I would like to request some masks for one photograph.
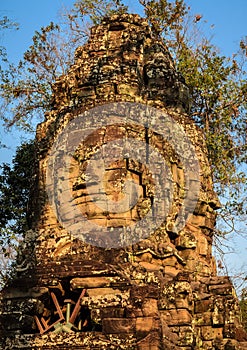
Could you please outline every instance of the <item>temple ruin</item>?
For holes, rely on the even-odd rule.
[[[0,349],[11,350],[85,349],[192,350],[228,350],[247,349],[247,339],[241,323],[241,316],[237,298],[232,284],[228,277],[217,276],[215,260],[212,255],[212,244],[217,210],[220,205],[214,192],[203,134],[189,116],[190,95],[184,79],[175,69],[172,59],[167,49],[152,33],[147,21],[137,15],[123,14],[104,19],[101,24],[92,28],[88,42],[76,50],[74,62],[67,75],[62,76],[54,83],[52,109],[46,113],[44,121],[38,126],[36,135],[38,164],[31,203],[32,219],[32,229],[26,233],[16,264],[16,274],[1,293],[0,306]],[[168,137],[164,139],[144,123],[114,123],[101,126],[86,137],[76,149],[68,169],[68,183],[73,204],[96,230],[92,228],[85,238],[73,234],[66,223],[72,217],[64,205],[63,220],[59,217],[48,199],[47,188],[47,169],[54,143],[70,123],[94,108],[108,106],[119,107],[110,111],[114,115],[126,113],[126,106],[142,117],[143,105],[155,109],[181,126],[194,148],[199,165],[199,179],[189,176],[192,183],[199,184],[198,197],[183,226],[177,229],[176,221],[183,204],[186,182],[184,176],[186,171]],[[121,200],[123,185],[127,179],[135,183],[140,197],[134,206],[121,213],[100,208],[90,197],[89,192],[93,193],[95,184],[93,180],[85,185],[85,170],[89,160],[97,150],[110,142],[123,138],[131,138],[157,149],[163,157],[171,176],[167,192],[172,191],[172,202],[161,224],[147,237],[134,237],[133,244],[123,245],[110,242],[111,234],[117,228],[123,229],[139,222],[150,212],[155,216],[155,184],[152,177],[152,169],[129,156],[109,163],[104,175],[104,193],[114,202]],[[110,238],[105,245],[100,243],[100,233],[103,228]],[[66,194],[61,191],[58,206]]]

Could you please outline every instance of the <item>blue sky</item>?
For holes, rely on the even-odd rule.
[[[221,49],[224,54],[230,55],[233,51],[237,49],[239,39],[247,34],[247,24],[246,20],[247,2],[246,0],[188,0],[187,3],[190,4],[195,13],[203,14],[203,19],[208,21],[209,25],[215,24],[212,32],[214,35],[213,42]]]
[[[63,7],[71,7],[74,1],[70,0],[41,0],[43,1],[25,0],[20,1],[18,0],[0,0],[0,15],[7,15],[11,19],[19,23],[20,25],[20,30],[17,32],[12,32],[12,34],[7,35],[3,38],[1,38],[7,46],[9,50],[9,54],[14,58],[20,58],[22,53],[31,43],[31,41],[34,31],[39,29],[42,26],[46,26],[51,20],[55,21],[58,17],[60,12]]]
[[[71,8],[74,0],[44,0],[40,1],[28,0],[0,0],[0,15],[6,15],[21,24],[19,32],[6,35],[4,41],[7,46],[12,57],[16,58],[21,56],[22,51],[31,43],[31,39],[34,31],[52,20],[56,20],[59,13],[63,7]],[[209,25],[214,24],[214,41],[221,49],[226,54],[230,54],[237,48],[238,39],[247,34],[247,25],[246,21],[247,5],[247,0],[188,0],[187,2],[191,7],[194,13],[203,15],[203,20],[207,20]],[[138,1],[129,1],[132,12],[138,12]],[[0,38],[1,42],[4,39]]]
[[[0,0],[0,16],[6,15],[13,20],[20,24],[20,30],[8,32],[4,36],[0,36],[0,45],[6,46],[11,60],[16,61],[22,57],[22,53],[27,49],[31,42],[34,31],[47,24],[51,21],[56,21],[63,7],[71,8],[74,0]],[[201,25],[204,25],[210,35],[213,35],[213,43],[217,45],[225,55],[230,55],[237,50],[238,42],[242,37],[247,36],[247,24],[246,20],[247,6],[247,0],[186,0],[191,7],[194,14],[199,14],[203,15]],[[0,150],[0,163],[3,161],[10,161],[16,146],[23,135],[14,130],[10,134],[6,134],[5,131],[0,129],[0,137],[10,148]],[[247,240],[244,238],[232,239],[232,245],[237,249],[237,254],[231,254],[227,260],[231,270],[235,267],[239,270],[245,262],[245,258],[247,245]],[[129,0],[131,12],[138,12],[138,1],[133,1]],[[211,25],[215,25],[212,30]]]

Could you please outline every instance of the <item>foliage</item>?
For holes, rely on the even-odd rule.
[[[81,19],[88,18],[92,25],[99,24],[102,19],[107,16],[110,16],[116,13],[123,13],[127,11],[128,7],[123,4],[120,0],[86,0],[82,1],[80,0],[76,0],[74,6],[74,8],[69,16],[69,19],[78,19],[83,20]],[[80,32],[80,29],[77,25],[77,27]]]
[[[1,18],[0,19],[0,30],[2,34],[5,30],[15,29],[18,29],[18,24],[14,22],[11,21],[8,17],[4,16]],[[7,60],[7,55],[6,50],[4,46],[0,46],[0,58],[1,60],[6,62]]]
[[[12,261],[14,260],[19,244],[22,239],[25,232],[29,229],[28,216],[29,211],[28,206],[30,194],[32,187],[36,161],[35,150],[35,145],[34,141],[29,141],[18,147],[11,166],[9,164],[3,163],[0,167],[0,207],[1,211],[0,222],[0,287],[3,285],[11,272]]]
[[[24,54],[22,60],[16,65],[9,64],[8,68],[1,72],[0,81],[0,100],[2,104],[0,107],[0,119],[1,117],[9,128],[12,124],[18,125],[25,129],[29,130],[33,120],[38,118],[42,118],[45,110],[46,111],[50,108],[52,99],[52,85],[58,76],[66,73],[73,62],[74,51],[78,46],[83,44],[87,40],[89,32],[87,27],[96,23],[104,16],[118,11],[123,12],[126,8],[117,0],[85,0],[84,2],[76,1],[72,10],[68,13],[64,14],[62,21],[58,25],[52,22],[35,33],[32,39],[32,44]]]
[[[0,116],[9,127],[14,124],[19,125],[25,129],[29,129],[31,120],[35,117],[43,115],[43,112],[49,108],[51,101],[51,88],[52,84],[59,75],[65,73],[71,59],[71,55],[65,60],[65,53],[71,51],[65,46],[70,44],[66,43],[60,46],[56,44],[60,38],[60,27],[51,22],[49,25],[36,32],[33,38],[33,43],[24,54],[18,65],[11,65],[2,73],[1,82],[1,97],[2,103],[1,110],[2,114]]]
[[[10,241],[14,236],[15,234],[22,235],[28,228],[27,212],[29,197],[31,189],[32,179],[34,175],[35,159],[35,144],[33,140],[28,142],[24,143],[18,148],[14,157],[12,167],[8,164],[4,163],[0,166],[1,173],[0,174],[0,196],[1,210],[0,223],[1,237],[5,236],[4,233],[6,233],[7,241],[6,243],[10,243]],[[0,241],[2,246],[5,246],[4,242]]]
[[[2,35],[4,34],[6,30],[18,29],[18,24],[11,21],[8,17],[4,16],[1,18],[0,19],[0,34]],[[5,65],[9,65],[6,49],[4,46],[0,45],[0,76],[3,76],[4,74],[4,67]],[[5,146],[0,139],[0,148]]]

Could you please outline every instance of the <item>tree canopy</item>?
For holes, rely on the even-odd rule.
[[[240,38],[239,50],[228,57],[221,54],[202,31],[200,15],[193,15],[193,11],[184,0],[139,0],[140,5],[155,35],[162,40],[172,54],[176,68],[183,75],[190,90],[191,98],[191,108],[190,113],[196,124],[204,131],[215,188],[221,199],[223,205],[220,215],[226,222],[230,230],[234,230],[234,225],[240,217],[246,216],[246,185],[247,137],[246,132],[247,112],[247,38]],[[125,2],[120,0],[76,0],[72,9],[68,13],[64,13],[60,23],[51,23],[35,32],[30,46],[18,64],[14,65],[8,62],[5,50],[1,48],[2,65],[0,71],[0,117],[5,123],[8,128],[16,124],[27,130],[38,117],[43,117],[45,111],[49,110],[51,106],[52,86],[56,78],[66,73],[73,62],[74,49],[87,41],[90,26],[100,22],[104,16],[108,16],[114,13],[128,12],[128,8]],[[2,30],[9,23],[5,17],[0,24]],[[13,170],[5,167],[3,171],[8,172],[17,171],[14,164]],[[1,178],[2,185],[5,179]],[[222,232],[226,229],[222,226]]]
[[[33,140],[22,144],[17,149],[11,165],[4,163],[0,165],[0,201],[1,205],[0,228],[0,286],[5,276],[8,272],[11,263],[6,260],[13,258],[19,242],[23,237],[24,233],[29,229],[28,204],[29,204],[30,192],[32,189],[32,183],[34,183],[36,158],[35,153],[35,144]],[[3,259],[4,255],[7,259]]]

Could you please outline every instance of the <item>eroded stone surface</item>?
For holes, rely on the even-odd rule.
[[[176,72],[171,58],[166,48],[154,38],[146,22],[137,15],[121,15],[107,19],[91,30],[91,36],[87,44],[77,49],[74,63],[68,73],[57,80],[53,88],[53,107],[37,130],[37,138],[39,157],[39,183],[33,203],[36,219],[33,223],[33,229],[27,233],[22,252],[18,258],[16,276],[1,293],[1,329],[2,349],[166,349],[188,350],[193,349],[244,349],[246,337],[241,325],[239,307],[229,278],[217,276],[214,260],[212,256],[212,238],[218,201],[212,189],[212,182],[202,134],[187,115],[189,101],[188,90],[181,76]],[[150,210],[155,192],[149,169],[132,159],[113,162],[105,174],[105,191],[111,200],[121,200],[123,183],[130,178],[139,186],[140,198],[136,206],[123,213],[109,213],[97,208],[85,189],[84,167],[97,148],[117,137],[133,137],[151,144],[161,152],[171,171],[174,202],[168,216],[157,230],[147,238],[127,247],[116,249],[96,247],[75,238],[62,227],[47,200],[45,192],[47,162],[54,139],[79,114],[93,107],[110,102],[136,102],[155,107],[172,117],[175,123],[180,123],[194,145],[201,169],[200,176],[201,187],[197,204],[185,226],[179,232],[174,229],[175,218],[183,200],[184,180],[184,169],[169,142],[163,140],[156,134],[136,126],[115,125],[97,129],[76,151],[70,174],[71,191],[75,202],[88,219],[102,227],[128,226],[141,219]]]

